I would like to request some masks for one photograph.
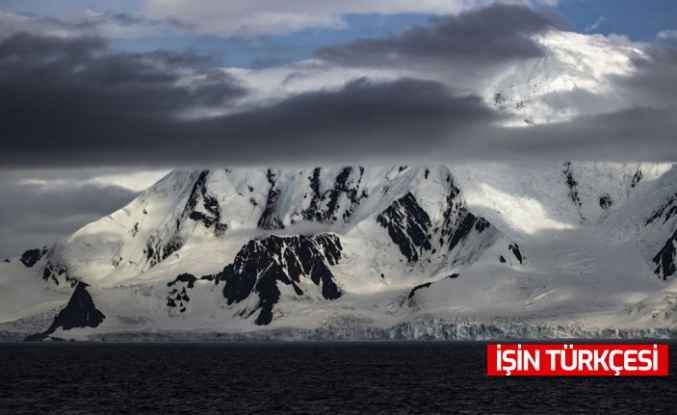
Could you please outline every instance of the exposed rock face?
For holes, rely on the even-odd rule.
[[[398,247],[409,263],[415,263],[420,261],[422,254],[428,256],[438,251],[450,253],[472,234],[486,234],[478,240],[491,240],[491,234],[495,232],[488,221],[469,212],[465,203],[459,196],[461,190],[455,185],[451,175],[447,175],[446,180],[447,192],[446,203],[443,207],[443,219],[442,223],[433,224],[428,214],[420,205],[411,192],[394,202],[377,217],[377,221],[382,227],[386,228],[391,239]]]
[[[432,282],[428,282],[428,283],[421,284],[414,287],[409,293],[407,297],[409,299],[413,298],[417,291],[421,289],[430,287],[432,284]]]
[[[653,262],[657,265],[654,271],[661,279],[666,280],[677,272],[675,263],[677,252],[677,229],[671,236],[667,241],[663,247],[653,259]]]
[[[184,273],[177,276],[174,281],[167,283],[167,286],[171,288],[166,298],[168,307],[178,309],[180,313],[184,313],[187,309],[186,306],[190,300],[187,290],[194,289],[194,284],[197,279],[194,275],[188,273]]]
[[[643,173],[641,170],[637,170],[633,176],[632,179],[631,184],[631,188],[634,188],[639,184],[643,177]]]
[[[520,264],[523,264],[523,258],[518,245],[515,243],[509,245],[509,248],[512,252],[517,260],[518,260]]]
[[[402,254],[406,257],[409,262],[416,262],[419,258],[419,253],[423,250],[430,251],[432,247],[430,240],[431,236],[428,231],[432,227],[428,214],[419,205],[414,197],[411,193],[407,193],[405,196],[396,201],[387,209],[378,216],[377,220],[380,225],[388,230],[390,237],[399,248]]]
[[[195,221],[200,222],[206,227],[214,230],[214,235],[218,237],[222,236],[227,229],[227,226],[221,222],[221,212],[220,207],[216,198],[208,194],[208,190],[206,184],[206,179],[209,171],[205,170],[199,176],[194,186],[189,199],[186,205],[182,218],[187,217]],[[180,221],[177,226],[178,229]]]
[[[169,233],[157,231],[148,238],[144,252],[148,261],[148,268],[153,267],[181,249],[186,241],[180,232],[183,224],[188,220],[196,222],[213,231],[214,236],[221,237],[227,229],[227,225],[222,222],[220,207],[216,198],[210,194],[206,184],[209,173],[207,169],[198,174],[193,183],[187,200],[181,212],[176,218],[175,226],[173,222]],[[135,229],[131,230],[134,235],[139,231],[136,224]]]
[[[45,266],[43,270],[42,276],[43,280],[48,281],[52,281],[56,285],[65,284],[69,284],[74,288],[78,282],[76,279],[72,278],[68,275],[68,270],[66,266],[55,264],[48,262]]]
[[[41,249],[33,249],[25,251],[22,255],[20,259],[24,266],[29,267],[33,267],[49,250],[45,247]]]
[[[447,247],[447,251],[451,251],[458,246],[460,242],[464,240],[474,231],[478,233],[483,233],[491,228],[491,224],[484,219],[476,216],[468,211],[467,207],[464,201],[459,198],[460,190],[455,184],[452,177],[449,174],[446,179],[448,187],[448,194],[446,199],[447,205],[444,215],[444,221],[441,229],[440,244]]]
[[[259,301],[252,310],[242,310],[243,314],[251,315],[260,309],[256,324],[265,325],[272,321],[274,305],[279,301],[281,293],[278,284],[290,285],[298,296],[304,296],[304,291],[300,286],[303,279],[308,279],[321,288],[322,296],[329,301],[341,297],[341,292],[329,267],[337,264],[341,257],[342,247],[338,236],[333,234],[321,234],[312,237],[300,236],[269,236],[259,240],[252,240],[240,250],[232,264],[227,265],[221,273],[216,276],[216,282],[225,281],[223,293],[229,305],[242,302],[253,294],[257,294]]]
[[[332,186],[324,190],[320,179],[321,169],[316,167],[310,177],[311,198],[309,207],[302,212],[303,219],[314,221],[321,223],[330,222],[336,222],[339,218],[339,200],[343,195],[347,199],[348,205],[341,215],[341,219],[345,222],[349,220],[355,210],[363,198],[368,196],[365,190],[360,191],[360,187],[364,170],[363,166],[356,169],[352,167],[344,167],[336,177]]]
[[[577,188],[579,183],[574,179],[573,175],[573,171],[572,162],[568,161],[564,163],[564,168],[563,172],[565,176],[567,186],[569,190],[569,196],[572,202],[580,208],[582,205]]]
[[[89,285],[83,282],[78,282],[66,306],[57,316],[49,328],[42,333],[30,336],[25,340],[30,341],[41,340],[53,333],[56,329],[61,328],[66,331],[73,328],[92,327],[96,327],[103,322],[106,317],[101,311],[97,309],[90,294],[86,289]]]
[[[275,173],[269,168],[266,175],[267,180],[270,185],[265,208],[258,222],[258,227],[261,229],[268,230],[283,229],[284,225],[278,213],[277,206],[281,193],[277,183]]]
[[[677,212],[677,193],[668,198],[668,200],[655,210],[653,214],[646,220],[645,225],[648,225],[656,221],[661,218],[664,220],[660,224],[666,224]]]
[[[677,227],[668,238],[660,250],[651,260],[655,265],[654,272],[660,279],[665,280],[673,276],[677,273]],[[677,215],[677,192],[667,198],[646,220],[643,224],[647,227],[653,227],[657,229],[661,229],[671,225],[667,223]],[[674,221],[671,226],[676,226]]]
[[[600,197],[599,202],[600,207],[604,210],[608,210],[613,205],[613,201],[610,195],[606,194]]]

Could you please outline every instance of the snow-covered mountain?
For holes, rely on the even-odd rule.
[[[30,250],[0,264],[0,331],[6,339],[32,338],[129,338],[135,336],[253,336],[370,338],[391,337],[448,337],[667,335],[676,328],[674,283],[677,240],[677,166],[666,164],[615,164],[562,162],[523,165],[471,164],[446,166],[356,167],[295,169],[245,169],[172,172],[120,210],[86,226],[52,246]]]

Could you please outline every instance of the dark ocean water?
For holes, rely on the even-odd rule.
[[[486,378],[486,343],[426,342],[344,342],[338,343],[198,343],[108,344],[104,343],[0,344],[0,414],[355,414],[514,414],[531,413],[546,414],[605,413],[614,414],[677,413],[677,367],[671,358],[671,377],[665,378]],[[676,345],[672,343],[670,355],[675,357]]]

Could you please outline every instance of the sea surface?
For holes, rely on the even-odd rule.
[[[623,414],[677,413],[677,359],[671,359],[671,375],[664,378],[486,378],[486,342],[328,342],[324,343],[270,342],[234,342],[230,343],[80,343],[0,344],[0,414],[448,414],[574,414],[578,413]],[[676,356],[677,344],[671,343],[670,356]]]

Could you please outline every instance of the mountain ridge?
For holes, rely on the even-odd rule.
[[[174,171],[118,211],[88,225],[49,248],[30,250],[0,267],[5,297],[0,330],[28,335],[46,331],[34,317],[62,309],[76,290],[85,291],[104,319],[82,329],[55,328],[50,335],[83,338],[117,332],[180,331],[251,332],[267,328],[319,329],[338,318],[381,329],[432,317],[444,320],[510,318],[536,325],[591,325],[590,332],[616,327],[645,330],[648,323],[672,330],[677,319],[648,319],[640,312],[643,302],[669,297],[675,262],[673,234],[676,230],[672,184],[677,182],[676,168],[670,164],[561,163],[524,165],[472,164],[448,166],[351,167],[294,169],[239,169]]]

